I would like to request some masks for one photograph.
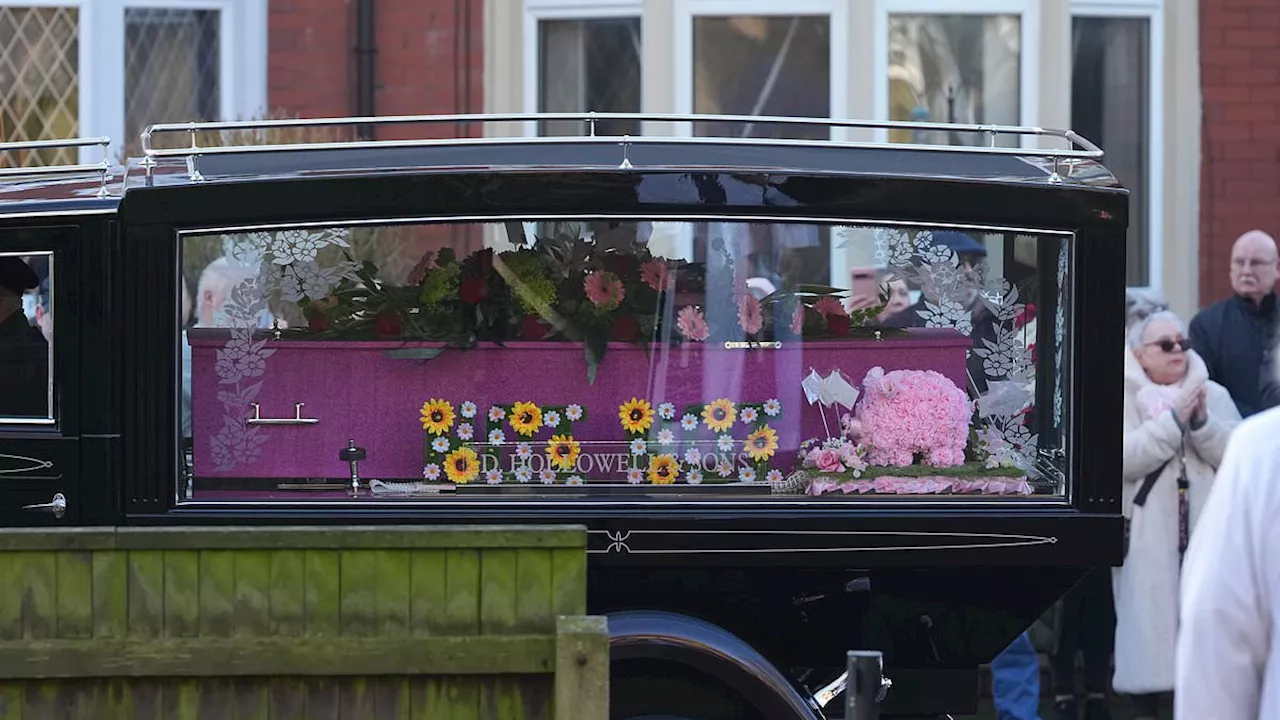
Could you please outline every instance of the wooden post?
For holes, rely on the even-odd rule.
[[[599,616],[569,617],[561,616],[556,619],[556,659],[554,679],[554,720],[607,720],[609,704],[609,656],[607,618]]]

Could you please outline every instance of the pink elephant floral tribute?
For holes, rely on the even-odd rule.
[[[971,430],[971,420],[976,410],[975,403],[949,379],[933,370],[898,370],[886,373],[880,366],[869,370],[862,382],[863,392],[852,413],[841,417],[841,434],[824,439],[811,438],[802,443],[799,459],[800,471],[791,480],[803,483],[809,494],[840,493],[913,494],[960,493],[1001,494],[1032,494],[1025,472],[1015,466],[1011,455],[998,453]]]

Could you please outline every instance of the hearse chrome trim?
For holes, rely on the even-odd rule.
[[[1058,544],[1059,540],[1056,536],[1046,536],[1000,533],[938,532],[930,531],[860,531],[724,530],[593,530],[588,530],[588,535],[604,535],[607,546],[603,549],[588,548],[588,554],[600,555],[615,554],[642,555],[669,554],[773,554],[780,553],[885,552],[987,549],[998,549]],[[682,548],[636,549],[630,546],[636,542],[635,535],[684,537],[692,535],[719,536],[753,535],[863,537],[926,538],[951,538],[956,540],[948,544],[886,545],[869,545],[847,544],[824,547],[776,547]],[[978,542],[958,542],[964,539],[972,539]]]
[[[25,151],[76,148],[99,146],[101,150],[101,158],[97,163],[23,167],[0,167],[0,178],[17,177],[28,178],[55,175],[67,175],[85,173],[99,173],[101,184],[95,195],[99,198],[109,197],[107,186],[109,181],[111,164],[108,156],[110,141],[108,137],[79,138],[0,143],[0,155]]]
[[[1045,157],[1054,163],[1049,182],[1061,182],[1061,164],[1068,158],[1102,160],[1102,148],[1071,130],[987,124],[962,124],[768,116],[582,112],[574,113],[537,113],[422,115],[293,119],[152,124],[141,133],[144,166],[149,174],[160,158],[183,158],[186,162],[189,179],[194,183],[206,180],[198,168],[198,157],[273,152],[486,145],[610,143],[621,147],[618,169],[633,169],[628,150],[631,145],[653,143],[690,143],[720,145],[765,145],[802,147],[882,148]],[[274,143],[251,145],[200,145],[198,132],[257,131],[328,127],[509,123],[529,124],[550,121],[582,122],[584,135],[541,136],[522,130],[520,134],[495,137],[462,137]],[[597,122],[618,121],[677,123],[712,122],[826,127],[830,129],[893,130],[980,134],[987,144],[955,145],[869,141],[775,139],[716,136],[645,135],[597,135]],[[1000,147],[995,144],[1000,136],[1051,138],[1066,141],[1067,148]],[[152,147],[153,136],[174,133],[186,133],[190,142],[184,147],[163,149]]]
[[[751,213],[729,216],[711,213],[650,214],[616,213],[500,213],[490,214],[384,217],[323,221],[302,221],[223,226],[201,226],[176,230],[179,236],[333,227],[357,227],[381,225],[440,224],[472,222],[485,223],[521,220],[528,222],[559,221],[620,220],[654,222],[770,222],[812,224],[826,224],[838,226],[875,226],[894,227],[903,226],[985,231],[1049,236],[1072,237],[1077,233],[1071,230],[931,221],[881,220],[813,215],[805,217]]]

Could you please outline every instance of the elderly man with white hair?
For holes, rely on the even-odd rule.
[[[1207,366],[1210,378],[1227,388],[1243,418],[1280,404],[1280,384],[1275,380],[1273,351],[1280,321],[1275,290],[1277,278],[1280,274],[1280,258],[1274,238],[1261,230],[1252,230],[1240,236],[1232,247],[1230,277],[1234,295],[1204,309],[1193,318],[1190,328],[1192,344]]]

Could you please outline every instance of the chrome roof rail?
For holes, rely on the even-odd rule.
[[[498,145],[533,142],[550,144],[585,143],[617,144],[623,148],[619,168],[631,168],[626,149],[632,144],[667,143],[778,145],[797,147],[839,147],[884,148],[1045,157],[1053,160],[1055,172],[1061,159],[1101,159],[1104,153],[1097,145],[1070,130],[981,124],[961,124],[765,116],[579,112],[573,113],[466,114],[263,120],[156,124],[146,127],[141,135],[142,164],[149,172],[160,158],[185,158],[192,182],[204,180],[195,161],[202,156],[316,150],[397,148],[441,146]],[[542,136],[527,133],[497,137],[469,137],[456,133],[451,137],[425,137],[410,139],[268,143],[253,145],[200,145],[199,133],[387,126],[508,123],[526,124],[545,121],[582,122],[582,135]],[[764,125],[822,126],[832,129],[889,130],[978,134],[985,143],[965,145],[758,138],[726,136],[633,135],[600,135],[596,125],[606,121],[681,123],[738,123]],[[998,138],[1004,136],[1049,138],[1065,142],[1066,148],[997,147]],[[153,137],[175,133],[186,133],[189,141],[181,148],[153,148]]]
[[[101,150],[101,159],[96,163],[78,163],[59,165],[6,167],[0,162],[0,179],[10,177],[35,178],[56,175],[68,175],[84,173],[95,173],[100,176],[101,184],[96,194],[100,198],[108,197],[107,186],[110,175],[111,164],[108,156],[110,140],[107,136],[83,138],[61,139],[0,143],[0,159],[7,155],[12,159],[17,152],[99,146]]]

